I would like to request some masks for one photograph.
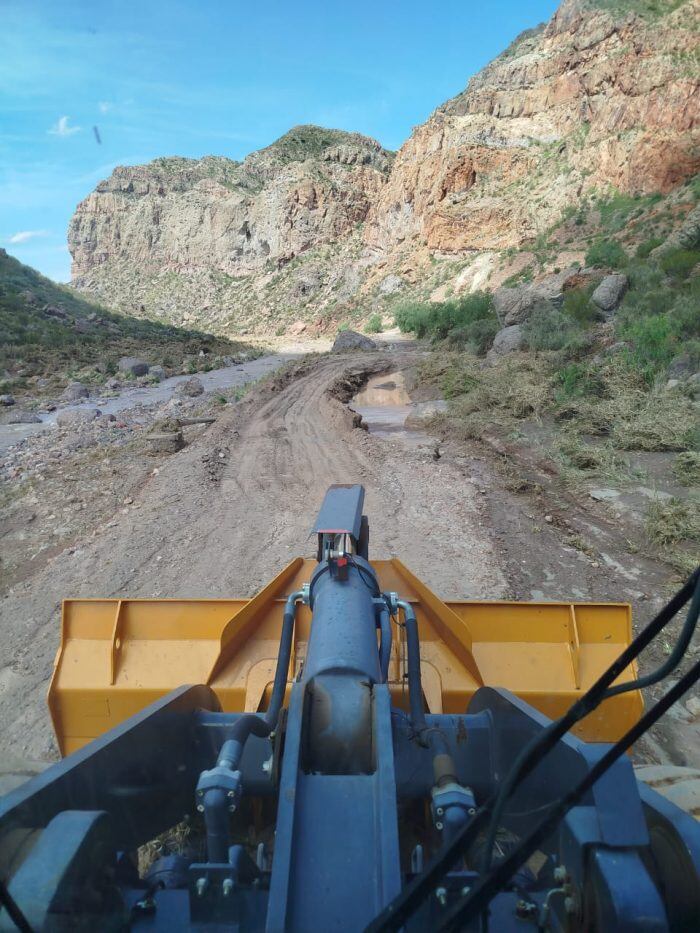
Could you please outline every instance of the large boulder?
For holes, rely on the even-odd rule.
[[[525,321],[539,299],[530,287],[526,285],[511,287],[501,287],[496,289],[493,294],[493,306],[498,319],[508,325],[521,323]]]
[[[128,373],[134,376],[143,376],[149,373],[149,364],[144,361],[134,357],[122,357],[118,363],[118,370],[124,373]]]
[[[63,400],[68,402],[77,401],[89,397],[89,391],[86,386],[79,382],[71,382],[64,391],[61,396]]]
[[[0,405],[2,406],[9,407],[14,405],[15,401],[14,397],[10,394],[2,394],[0,397]]]
[[[56,419],[57,423],[60,427],[73,427],[92,422],[101,415],[101,411],[96,408],[86,408],[73,409],[59,412]]]
[[[628,280],[626,275],[618,273],[605,276],[593,293],[591,297],[594,304],[605,312],[610,313],[616,309],[624,296],[628,286]]]
[[[194,397],[202,395],[204,392],[204,388],[200,379],[194,376],[178,384],[176,392],[178,396]]]
[[[362,334],[349,330],[339,332],[332,347],[333,352],[352,350],[368,350],[375,349],[377,345],[372,339]]]
[[[560,272],[548,274],[536,283],[518,285],[511,287],[502,286],[494,291],[493,296],[494,309],[499,319],[506,326],[524,323],[528,319],[535,308],[545,302],[558,306],[562,304],[567,291],[586,286],[600,278],[600,274],[595,270],[580,269],[571,267]]]
[[[523,347],[525,340],[522,325],[512,325],[502,329],[496,334],[493,344],[486,357],[486,362],[493,362],[499,358],[507,354],[518,350]]]

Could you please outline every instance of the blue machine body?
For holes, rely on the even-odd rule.
[[[421,729],[406,711],[392,707],[382,667],[382,613],[397,606],[380,593],[371,565],[351,550],[318,563],[306,597],[314,615],[305,663],[292,688],[290,702],[270,732],[253,725],[241,742],[242,715],[221,713],[215,694],[205,686],[182,687],[0,800],[0,855],[13,833],[40,830],[39,841],[4,883],[10,899],[32,930],[283,931],[364,931],[423,870],[429,858],[498,788],[519,750],[547,727],[549,720],[507,691],[483,686],[462,715],[425,715]],[[700,825],[636,779],[626,756],[614,763],[490,904],[488,924],[493,931],[553,930],[658,931],[699,929]],[[537,824],[546,809],[586,775],[608,748],[565,735],[517,788],[507,806],[497,844],[505,850]],[[140,877],[130,852],[184,820],[196,840],[202,775],[225,771],[230,764],[231,788],[225,832],[230,834],[227,860],[211,862],[201,842],[179,855],[165,855]],[[438,928],[449,906],[479,879],[479,857],[457,862],[418,906],[402,928],[414,931]],[[342,502],[328,503],[318,534],[345,532],[356,542],[360,533],[362,497],[345,489]],[[0,931],[17,929],[8,909],[0,911]],[[269,829],[252,840],[250,826],[263,822]],[[226,753],[232,742],[241,755]]]

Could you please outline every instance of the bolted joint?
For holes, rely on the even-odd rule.
[[[225,795],[228,812],[235,812],[242,794],[242,776],[240,771],[231,771],[228,767],[216,765],[213,769],[201,772],[196,790],[197,808],[201,812],[200,807],[205,808],[207,794],[212,791],[220,791]]]
[[[431,793],[432,798],[431,807],[434,824],[439,831],[447,830],[450,835],[466,822],[475,811],[475,800],[471,789],[450,781],[442,785],[433,787]]]

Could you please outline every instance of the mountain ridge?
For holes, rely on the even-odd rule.
[[[396,155],[362,134],[300,125],[239,163],[215,155],[199,160],[156,160],[148,165],[119,168],[79,205],[68,229],[75,285],[126,312],[187,325],[194,323],[226,333],[267,332],[296,324],[323,329],[369,310],[388,311],[395,301],[419,291],[424,298],[439,289],[468,290],[478,284],[494,288],[513,273],[510,251],[525,251],[588,198],[621,195],[642,198],[657,194],[670,197],[700,170],[698,128],[700,108],[696,32],[700,22],[700,5],[694,0],[565,0],[549,22],[522,32],[505,51],[470,79],[465,89],[441,105],[413,131]],[[562,261],[572,262],[586,247],[574,238]],[[476,279],[463,270],[479,259]]]

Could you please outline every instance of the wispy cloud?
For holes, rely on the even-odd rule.
[[[69,125],[70,116],[61,116],[55,125],[49,130],[49,134],[65,137],[69,136],[81,131],[81,127]]]
[[[109,101],[100,101],[98,104],[98,108],[101,114],[106,114],[113,109],[113,103]]]
[[[48,236],[48,231],[44,230],[28,230],[26,231],[19,231],[8,238],[8,242],[11,244],[20,244],[36,238],[39,238]]]

